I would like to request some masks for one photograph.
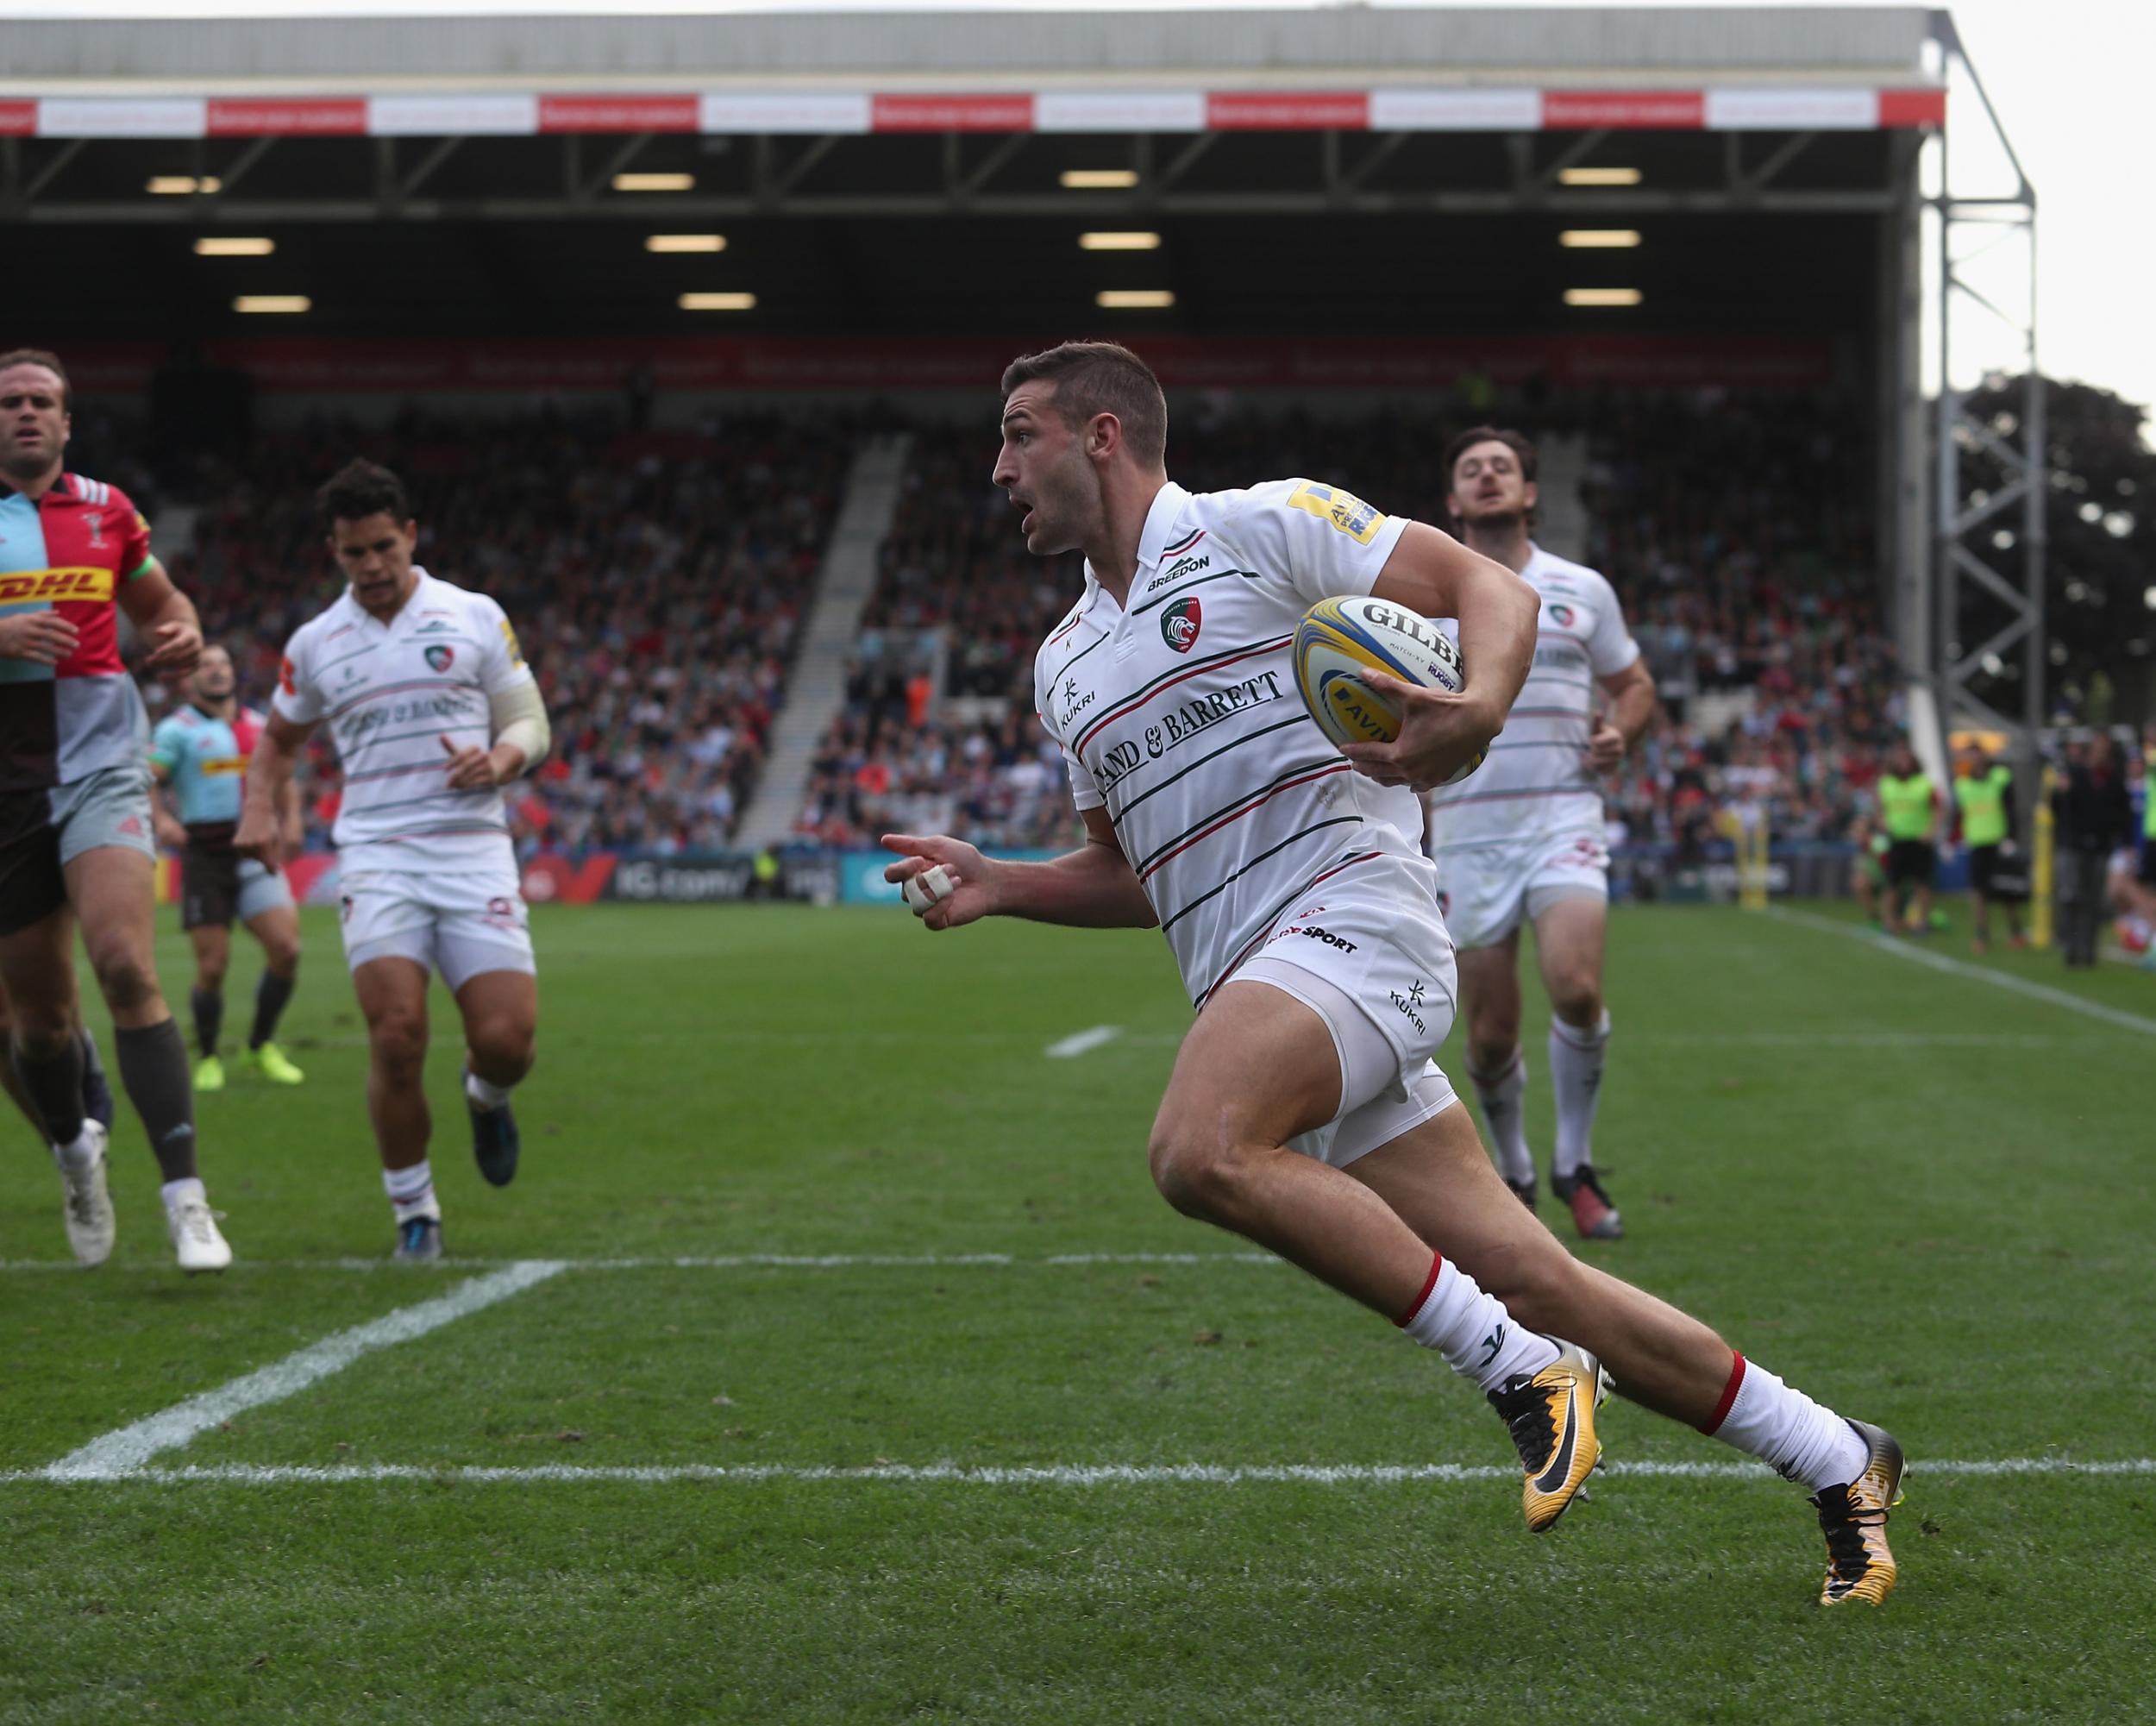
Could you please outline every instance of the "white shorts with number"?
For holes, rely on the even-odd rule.
[[[1456,1014],[1457,977],[1451,939],[1430,894],[1427,869],[1396,857],[1376,858],[1362,879],[1352,869],[1322,884],[1280,918],[1254,954],[1232,974],[1231,982],[1260,982],[1282,989],[1313,1009],[1331,1035],[1342,1074],[1339,1108],[1331,1123],[1290,1140],[1289,1148],[1339,1168],[1399,1137],[1456,1102],[1454,1089],[1432,1057],[1449,1032]]]
[[[348,965],[354,970],[377,958],[402,957],[436,970],[453,993],[475,976],[498,970],[536,973],[526,908],[516,877],[491,871],[423,875],[390,871],[363,871],[344,876],[341,881],[342,932]]]
[[[1579,895],[1608,901],[1608,853],[1601,833],[1580,832],[1543,836],[1519,843],[1465,847],[1436,856],[1438,902],[1458,947],[1469,949],[1495,945],[1561,899]]]

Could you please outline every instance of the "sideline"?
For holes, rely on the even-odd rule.
[[[1853,939],[1873,949],[1952,975],[1976,980],[2145,1035],[2156,1036],[2156,1020],[2085,999],[2070,992],[2028,981],[2015,975],[1967,963],[1865,928],[1787,907],[1769,906],[1764,913],[1777,920]]]
[[[34,1473],[42,1478],[60,1481],[122,1478],[139,1473],[153,1455],[179,1447],[241,1411],[288,1397],[369,1353],[418,1337],[522,1292],[565,1269],[561,1261],[522,1261],[467,1283],[447,1294],[328,1337],[279,1360],[93,1440]]]
[[[360,1484],[404,1480],[449,1484],[848,1483],[1003,1486],[1229,1485],[1286,1484],[1385,1485],[1519,1480],[1518,1466],[1494,1465],[1085,1465],[992,1466],[883,1464],[852,1467],[785,1465],[606,1466],[548,1465],[507,1466],[344,1464],[323,1466],[240,1464],[127,1469],[66,1476],[48,1469],[0,1472],[0,1484],[52,1481],[181,1484]],[[2062,1455],[1958,1460],[1916,1459],[1909,1473],[1924,1480],[2040,1475],[2134,1478],[2156,1475],[2156,1458],[2078,1462]],[[1758,1462],[1648,1461],[1608,1463],[1597,1472],[1601,1478],[1781,1482],[1776,1472]]]

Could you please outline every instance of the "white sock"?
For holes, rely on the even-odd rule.
[[[1470,1075],[1490,1138],[1492,1152],[1501,1176],[1517,1185],[1534,1178],[1534,1162],[1526,1140],[1524,1125],[1524,1098],[1527,1076],[1523,1051],[1515,1048],[1509,1064],[1495,1080],[1470,1068]]]
[[[53,1152],[56,1162],[64,1171],[78,1173],[92,1165],[97,1158],[100,1139],[97,1124],[85,1118],[82,1130],[70,1145],[53,1145]]]
[[[467,1067],[465,1075],[465,1089],[467,1099],[473,1106],[483,1110],[492,1110],[500,1108],[510,1100],[511,1088],[498,1087],[485,1080]]]
[[[183,1202],[191,1200],[206,1204],[206,1189],[199,1177],[185,1177],[163,1183],[160,1190],[164,1204],[169,1214]]]
[[[1548,1047],[1557,1124],[1553,1155],[1553,1172],[1559,1179],[1575,1174],[1582,1164],[1591,1162],[1590,1142],[1610,1029],[1610,1018],[1605,1010],[1596,1028],[1587,1032],[1552,1017]]]
[[[1718,1422],[1712,1421],[1702,1430],[1770,1464],[1785,1477],[1814,1491],[1856,1480],[1869,1461],[1868,1447],[1846,1420],[1737,1353]]]
[[[419,1216],[439,1220],[442,1214],[433,1189],[429,1162],[423,1159],[409,1168],[383,1171],[383,1184],[392,1205],[396,1221],[400,1224]]]
[[[1430,1283],[1415,1308],[1397,1323],[1414,1341],[1437,1350],[1454,1370],[1471,1378],[1485,1391],[1498,1389],[1516,1374],[1531,1376],[1557,1359],[1559,1350],[1547,1339],[1515,1323],[1497,1299],[1488,1295],[1457,1266],[1438,1256],[1434,1257]]]

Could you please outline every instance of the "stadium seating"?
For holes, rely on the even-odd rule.
[[[858,427],[845,418],[714,417],[694,431],[632,430],[608,414],[572,414],[544,404],[510,420],[483,422],[410,412],[385,430],[323,423],[258,440],[243,458],[157,474],[122,461],[115,470],[192,524],[192,545],[170,555],[212,635],[234,647],[248,692],[266,691],[283,639],[336,589],[310,499],[314,486],[355,452],[395,467],[411,486],[429,567],[494,593],[517,623],[555,719],[556,751],[515,806],[520,849],[709,851],[728,845],[756,781]],[[1827,397],[1615,392],[1480,400],[1472,411],[1584,444],[1576,505],[1585,543],[1561,547],[1613,575],[1664,698],[1665,714],[1610,788],[1613,835],[1697,854],[1721,831],[1731,803],[1764,794],[1777,836],[1838,839],[1846,833],[1901,716],[1892,646],[1878,628],[1865,457]],[[978,424],[921,427],[849,673],[848,700],[818,752],[794,832],[804,844],[860,847],[890,828],[949,830],[989,846],[1061,847],[1077,833],[1057,753],[1031,716],[1032,653],[1079,590],[1078,559],[1030,556],[987,472],[993,446]],[[1388,512],[1438,516],[1445,439],[1470,410],[1232,412],[1200,399],[1177,416],[1169,468],[1195,489],[1305,472],[1348,482]],[[333,769],[317,761],[317,841],[334,812]]]
[[[1487,418],[1585,437],[1589,456],[1578,502],[1590,526],[1585,544],[1556,547],[1611,574],[1665,698],[1666,714],[1612,788],[1612,821],[1625,838],[1702,850],[1730,804],[1764,784],[1777,833],[1831,839],[1846,835],[1900,715],[1892,645],[1878,629],[1864,455],[1846,433],[1847,413],[1827,397],[1612,392],[1590,398],[1511,398],[1473,405]],[[953,832],[984,845],[1062,846],[1076,836],[1057,753],[1030,718],[1033,650],[1079,591],[1077,558],[1034,559],[1020,545],[1007,504],[983,483],[993,447],[971,427],[923,432],[853,668],[848,707],[827,734],[797,830],[803,839],[837,845],[868,844],[889,826]],[[1348,417],[1211,412],[1203,402],[1175,424],[1169,470],[1194,489],[1225,488],[1261,475],[1313,474],[1347,483],[1389,512],[1440,517],[1443,449],[1466,411],[1427,414],[1368,409]]]

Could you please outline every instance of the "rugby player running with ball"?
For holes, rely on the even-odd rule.
[[[1166,478],[1166,401],[1150,368],[1121,346],[1078,342],[1018,360],[1007,368],[995,483],[1008,493],[1035,555],[1085,552],[1084,592],[1039,651],[1035,685],[1042,722],[1062,749],[1087,843],[1045,863],[994,861],[950,837],[886,836],[916,914],[937,932],[997,914],[1089,927],[1158,926],[1169,940],[1198,1017],[1176,1059],[1148,1147],[1154,1181],[1175,1208],[1258,1242],[1395,1322],[1482,1388],[1510,1428],[1526,1472],[1522,1507],[1532,1529],[1562,1515],[1600,1454],[1593,1411],[1610,1375],[1631,1398],[1758,1456],[1811,1491],[1829,1550],[1823,1603],[1883,1600],[1896,1577],[1883,1529],[1904,1465],[1888,1433],[1845,1420],[1739,1355],[1702,1323],[1570,1256],[1500,1179],[1433,1055],[1455,1017],[1455,965],[1419,834],[1416,791],[1442,782],[1490,742],[1526,678],[1535,644],[1537,599],[1526,582],[1432,527],[1388,517],[1339,489],[1299,479],[1196,496]],[[1318,600],[1363,593],[1457,626],[1468,681],[1457,695],[1370,677],[1407,714],[1398,742],[1334,750],[1299,701],[1288,650],[1298,619]]]

